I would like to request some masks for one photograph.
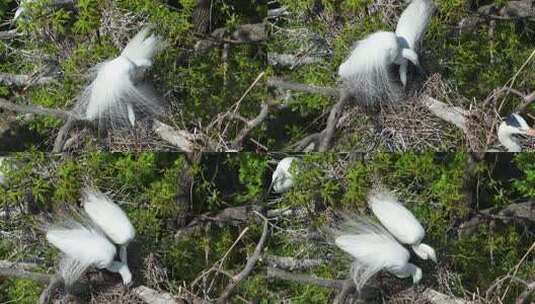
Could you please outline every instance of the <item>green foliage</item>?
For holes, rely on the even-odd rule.
[[[30,304],[37,303],[38,301],[42,286],[30,280],[24,280],[8,280],[1,284],[0,285],[0,301],[7,303],[14,301],[17,303],[26,304]]]
[[[531,153],[524,153],[516,155],[515,159],[515,163],[522,172],[523,174],[523,178],[514,181],[514,186],[517,191],[522,195],[528,198],[532,198],[535,197],[535,155]]]

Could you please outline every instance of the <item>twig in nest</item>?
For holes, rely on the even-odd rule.
[[[263,248],[269,232],[268,226],[268,222],[269,221],[265,220],[261,237],[256,247],[252,256],[248,260],[243,270],[238,274],[233,276],[230,283],[226,286],[222,294],[215,302],[221,304],[223,303],[227,303],[234,290],[238,284],[250,274],[253,270],[256,263],[261,257]]]

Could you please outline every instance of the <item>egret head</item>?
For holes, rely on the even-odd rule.
[[[414,284],[418,284],[421,280],[423,275],[422,272],[421,268],[417,267],[415,267],[415,270],[412,275],[413,282]]]
[[[416,245],[412,246],[412,247],[414,251],[421,259],[425,260],[430,259],[434,262],[436,263],[437,261],[436,253],[434,249],[430,246],[424,243]]]
[[[520,135],[535,136],[535,129],[531,128],[527,123],[519,114],[513,113],[505,118],[498,128],[498,138],[501,144],[505,146],[509,152],[520,152],[521,148],[519,144],[512,136],[516,134]]]

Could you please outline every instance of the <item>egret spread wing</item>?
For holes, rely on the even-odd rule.
[[[369,195],[369,205],[375,215],[388,231],[401,242],[407,244],[417,244],[423,239],[425,232],[421,224],[410,211],[403,206],[391,192],[384,190],[376,190]]]
[[[358,289],[362,288],[370,277],[382,269],[391,270],[405,267],[410,256],[408,251],[402,246],[383,228],[379,225],[359,216],[351,216],[351,220],[347,215],[346,220],[334,231],[335,235],[335,244],[341,249],[352,256],[355,260],[352,266],[351,273],[354,281]]]
[[[435,6],[431,0],[413,0],[400,16],[396,29],[396,35],[405,39],[407,44],[407,48],[416,49],[418,44],[422,37],[429,22],[431,16],[435,10]]]
[[[102,229],[107,236],[116,244],[126,244],[133,239],[135,235],[135,231],[133,226],[124,211],[118,206],[110,200],[107,196],[100,192],[87,189],[84,193],[83,207],[87,214],[98,227]]]
[[[93,266],[100,268],[105,268],[113,261],[116,251],[115,247],[98,229],[85,226],[73,220],[69,220],[59,225],[53,225],[47,228],[46,237],[48,241],[62,252],[62,258],[60,262],[59,270],[67,286],[73,285],[88,267]]]

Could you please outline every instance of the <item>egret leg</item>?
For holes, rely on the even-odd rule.
[[[119,254],[121,262],[124,262],[122,263],[127,264],[127,245],[121,245]]]
[[[408,63],[408,61],[406,60],[402,60],[400,67],[399,74],[400,72],[400,79],[404,87],[406,87],[407,81]]]

